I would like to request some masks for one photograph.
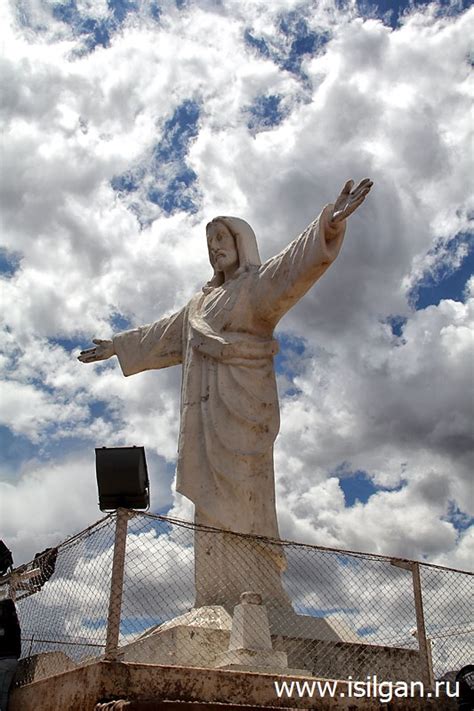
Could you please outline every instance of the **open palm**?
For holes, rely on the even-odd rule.
[[[362,204],[369,192],[373,184],[371,180],[367,178],[360,182],[357,187],[353,190],[354,181],[350,180],[346,182],[340,194],[335,202],[331,222],[335,223],[344,220]]]
[[[94,362],[107,359],[113,356],[115,353],[112,340],[93,339],[93,343],[96,344],[95,347],[81,351],[78,360],[84,363]]]

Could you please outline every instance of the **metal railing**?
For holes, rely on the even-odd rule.
[[[159,516],[121,509],[58,546],[53,567],[37,560],[0,579],[0,596],[15,598],[22,629],[22,667],[19,684],[102,659],[219,668],[229,646],[233,608],[244,590],[260,593],[266,608],[273,651],[286,654],[286,671],[335,679],[364,679],[373,673],[384,679],[407,680],[418,679],[428,684],[474,659],[474,631],[471,612],[474,574],[417,562],[232,533]]]

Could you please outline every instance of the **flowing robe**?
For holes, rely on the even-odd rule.
[[[279,429],[279,408],[273,360],[279,346],[272,336],[275,326],[285,313],[300,299],[336,258],[343,240],[345,223],[328,226],[332,208],[330,204],[305,231],[276,256],[209,291],[195,295],[182,310],[153,324],[115,335],[113,344],[123,372],[127,376],[147,370],[182,364],[181,414],[177,469],[176,489],[194,502],[196,510],[196,522],[242,533],[278,538],[273,463],[273,445]],[[274,556],[275,568],[284,569],[284,558],[281,553]]]

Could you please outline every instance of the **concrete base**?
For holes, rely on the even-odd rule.
[[[232,624],[232,617],[222,606],[210,606],[194,609],[163,624],[146,631],[137,641],[121,648],[119,657],[121,661],[160,664],[173,664],[186,666],[207,667],[215,667],[217,656],[228,648]]]
[[[271,636],[280,635],[290,637],[298,637],[302,639],[313,640],[341,641],[346,642],[360,642],[360,637],[342,620],[336,616],[330,616],[321,618],[298,614],[294,612],[290,613],[279,614],[278,609],[267,608],[270,627]]]
[[[262,670],[266,673],[289,674],[286,652],[276,652],[272,650],[267,650],[233,649],[219,654],[216,660],[216,667],[224,669],[237,668],[252,671],[258,669]]]
[[[296,615],[284,625],[270,627],[273,651],[287,654],[287,667],[296,671],[306,670],[306,674],[322,678],[348,678],[350,674],[353,679],[365,680],[368,675],[376,674],[385,680],[408,681],[422,678],[418,652],[414,650],[363,644],[356,638],[357,642],[341,641],[335,630],[325,619]],[[136,641],[121,648],[119,660],[133,663],[170,664],[183,666],[213,668],[221,666],[222,655],[229,650],[232,618],[222,606],[211,606],[195,609],[145,633]],[[271,664],[272,671],[279,664]],[[275,629],[281,630],[279,634],[275,634]],[[263,665],[258,665],[261,671]]]
[[[305,698],[279,699],[275,691],[275,675],[220,670],[104,662],[98,662],[12,690],[9,711],[94,711],[97,703],[121,699],[130,701],[130,710],[148,708],[156,710],[165,702],[177,701],[193,710],[195,703],[203,704],[206,709],[214,708],[214,704],[221,703],[224,709],[239,704],[255,709],[299,709],[316,708],[320,711],[380,711],[381,707],[378,699],[347,698],[348,687],[346,683],[341,681],[338,686],[339,697],[311,699]],[[389,711],[455,711],[457,705],[454,699],[445,698],[439,699],[414,698],[410,699],[392,699]],[[286,679],[291,683],[291,675],[276,677],[281,681]],[[314,679],[308,678],[310,684]]]
[[[308,672],[304,669],[294,669],[288,667],[287,656],[285,653],[272,651],[268,652],[260,650],[234,649],[223,653],[218,656],[216,665],[218,669],[249,672],[255,673],[268,674],[275,676],[308,677]]]
[[[20,660],[15,677],[17,683],[25,684],[55,675],[59,673],[71,670],[76,668],[77,664],[63,652],[56,651],[37,654]]]

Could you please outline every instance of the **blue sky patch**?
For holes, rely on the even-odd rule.
[[[5,426],[0,425],[0,465],[2,469],[2,477],[8,481],[8,472],[12,471],[12,480],[18,478],[18,474],[26,463],[33,460],[40,463],[55,461],[67,452],[68,456],[76,453],[80,455],[88,451],[93,451],[94,444],[83,438],[75,437],[72,431],[70,436],[55,438],[51,436],[57,426],[53,424],[41,433],[41,441],[37,443],[32,443],[28,436],[15,433]],[[93,467],[90,475],[93,477]]]
[[[279,351],[274,360],[276,373],[283,373],[289,377],[293,377],[301,371],[297,361],[301,361],[306,349],[306,344],[303,338],[281,332],[278,332],[277,337],[279,345]]]
[[[147,193],[147,197],[149,201],[159,206],[167,214],[171,214],[178,210],[192,213],[197,211],[197,207],[195,203],[192,195],[188,193],[188,188],[192,187],[197,178],[196,174],[190,169],[184,168],[162,189],[155,187],[151,188]]]
[[[427,275],[409,294],[409,300],[417,310],[423,309],[431,305],[438,305],[442,299],[451,299],[457,301],[464,301],[464,294],[467,282],[470,277],[474,272],[474,243],[470,234],[460,234],[453,242],[450,251],[454,250],[460,242],[468,244],[469,249],[460,266],[454,270],[449,266],[445,267],[441,264],[434,274]]]
[[[371,635],[375,634],[378,630],[378,628],[377,627],[368,625],[369,626],[364,626],[357,629],[357,634],[362,637]]]
[[[89,408],[92,419],[96,419],[101,418],[105,420],[110,416],[108,405],[105,401],[97,400],[89,403]]]
[[[150,14],[153,19],[157,22],[160,20],[161,16],[161,9],[159,3],[157,2],[152,1],[150,4],[149,9]]]
[[[22,463],[35,457],[37,453],[37,447],[30,440],[27,436],[16,434],[6,426],[0,424],[0,465],[2,468],[3,479],[10,469],[12,473],[12,479],[16,479]]]
[[[78,338],[52,338],[48,340],[51,344],[59,346],[65,350],[71,352],[79,348],[80,350],[93,345],[88,343],[84,344],[84,339],[80,337]]]
[[[88,51],[92,51],[97,46],[108,47],[110,42],[110,21],[107,19],[97,19],[81,15],[75,0],[70,0],[67,2],[58,4],[53,6],[52,13],[54,18],[69,25],[76,35],[83,35],[85,42],[85,46]]]
[[[280,18],[279,27],[280,32],[284,35],[289,45],[289,49],[286,57],[282,57],[279,64],[282,68],[297,74],[300,70],[302,61],[305,56],[313,54],[328,41],[329,36],[326,32],[319,35],[315,32],[310,30],[304,17],[299,16],[297,12],[293,11]]]
[[[130,320],[121,313],[115,312],[112,316],[110,320],[114,333],[118,333],[132,328],[132,324]]]
[[[474,518],[465,513],[451,500],[449,503],[448,515],[443,519],[451,523],[455,527],[458,532],[462,532],[466,530],[474,524]]]
[[[302,15],[295,11],[280,16],[277,28],[279,41],[272,43],[257,35],[250,29],[245,30],[244,37],[246,44],[262,56],[270,59],[279,67],[294,74],[300,74],[302,60],[308,56],[315,55],[327,42],[330,38],[330,34],[326,31],[318,33],[310,29],[306,20]]]
[[[258,96],[253,103],[248,109],[249,118],[247,124],[249,129],[256,132],[268,129],[279,124],[285,116],[285,112],[281,109],[281,101],[282,97],[278,95],[269,95],[265,96]]]
[[[171,534],[175,527],[167,521],[151,518],[141,520],[131,521],[130,520],[129,529],[132,534],[138,535],[142,535],[152,530],[156,538],[162,535],[167,535]],[[153,515],[165,515],[171,506],[167,505],[153,511]],[[148,470],[151,472],[150,462],[148,460],[148,452],[146,452]]]
[[[357,471],[348,477],[339,477],[339,484],[344,493],[345,503],[346,507],[352,507],[358,502],[365,504],[373,494],[374,494],[379,490],[368,477],[366,473],[362,471]]]
[[[403,329],[407,321],[407,318],[401,316],[395,315],[387,318],[385,322],[389,324],[393,335],[399,338],[403,335]]]
[[[106,628],[107,624],[107,619],[103,617],[97,618],[87,618],[82,620],[82,624],[86,629],[97,630],[102,630]]]
[[[186,156],[190,141],[198,134],[198,124],[200,113],[200,108],[198,103],[192,100],[187,100],[180,104],[176,109],[172,117],[165,122],[164,129],[164,136],[154,151],[154,159],[159,169],[159,164],[163,161],[167,162],[180,160],[184,160]]]
[[[427,5],[434,4],[431,0],[377,0],[373,2],[369,0],[365,1],[361,0],[358,4],[358,13],[365,18],[378,18],[383,20],[385,24],[389,25],[394,29],[400,26],[404,15],[410,11],[417,8],[424,9]],[[453,15],[461,13],[469,7],[471,3],[467,0],[458,0],[453,3],[452,0],[437,0],[436,5],[438,15]],[[338,2],[337,4],[343,8],[347,7],[348,2]]]
[[[114,176],[111,181],[111,186],[116,192],[129,193],[138,190],[140,183],[140,177],[143,177],[144,171],[128,171],[119,176]]]
[[[112,14],[113,18],[117,25],[121,25],[125,20],[127,16],[130,12],[135,12],[138,8],[138,3],[133,0],[108,0],[107,5]]]
[[[186,160],[191,142],[198,135],[198,124],[200,116],[200,105],[192,100],[187,100],[178,106],[171,117],[164,124],[162,138],[155,146],[148,164],[143,163],[132,168],[111,180],[111,187],[120,194],[137,193],[143,183],[149,183],[145,198],[147,202],[160,207],[167,215],[179,210],[194,213],[198,210],[196,188],[197,175],[188,165]],[[135,213],[141,224],[146,224],[147,220],[143,215],[138,200],[129,206]]]
[[[51,10],[54,18],[69,25],[76,36],[82,36],[86,51],[90,52],[99,46],[104,48],[109,46],[111,37],[123,24],[129,13],[137,11],[139,5],[133,0],[107,0],[108,15],[102,18],[94,18],[81,13],[77,6],[76,0],[69,0],[66,2],[55,4]]]
[[[266,58],[270,58],[271,54],[270,49],[266,41],[262,38],[260,38],[253,34],[251,30],[246,29],[244,33],[244,39],[246,44],[254,49],[261,55]]]
[[[299,337],[280,332],[276,334],[279,345],[279,351],[274,360],[275,370],[276,374],[284,376],[291,382],[303,371],[304,365],[306,345],[304,339]],[[284,390],[283,396],[290,397],[300,394],[301,390],[294,385]]]
[[[6,277],[11,277],[15,274],[18,269],[20,265],[21,260],[21,256],[19,253],[8,250],[4,247],[0,247],[0,275]]]

